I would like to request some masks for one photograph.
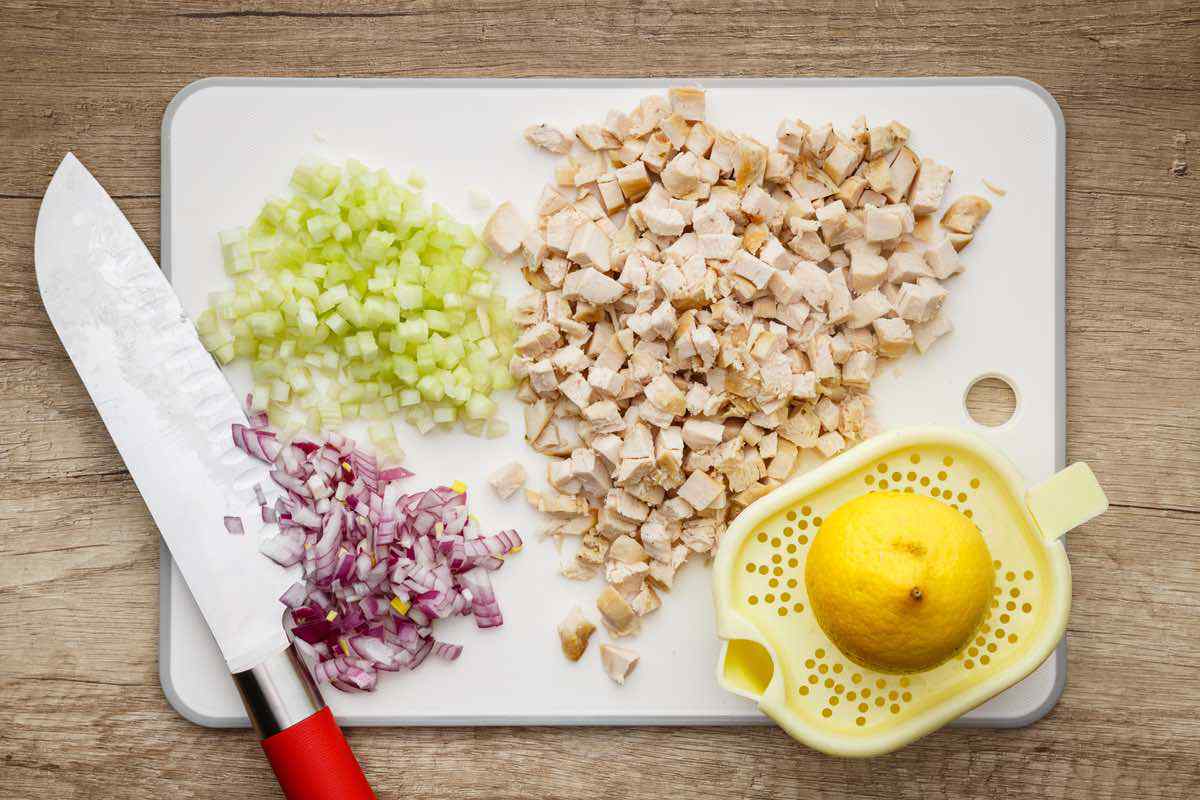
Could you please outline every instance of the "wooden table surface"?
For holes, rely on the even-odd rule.
[[[804,749],[773,728],[647,729],[625,728],[357,729],[348,734],[382,798],[672,797],[709,798],[1185,798],[1200,794],[1200,182],[1200,7],[1193,2],[911,2],[823,0],[736,3],[549,0],[493,3],[399,2],[51,2],[0,1],[0,644],[0,795],[9,798],[268,798],[280,795],[249,733],[199,728],[178,716],[165,701],[157,675],[158,535],[39,303],[33,271],[33,231],[39,200],[56,163],[71,149],[91,167],[156,254],[159,236],[159,124],[170,97],[193,79],[213,75],[371,76],[1020,75],[1045,85],[1066,112],[1068,145],[1068,455],[1091,463],[1112,500],[1111,512],[1069,538],[1076,585],[1069,634],[1069,682],[1061,701],[1045,720],[1023,731],[944,730],[897,754],[868,762],[830,759]]]

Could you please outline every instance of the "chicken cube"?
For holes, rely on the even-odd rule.
[[[579,346],[571,345],[560,349],[551,356],[551,361],[558,371],[565,374],[582,371],[587,368],[590,362],[587,356]]]
[[[705,91],[698,87],[672,87],[667,91],[671,110],[684,119],[690,121],[703,121],[705,117]]]
[[[524,484],[527,476],[525,468],[519,462],[511,462],[495,472],[488,479],[489,483],[500,498],[506,500],[512,497]]]
[[[611,268],[611,240],[594,222],[586,221],[575,229],[566,255],[569,259],[584,267],[594,267],[606,272]]]
[[[641,659],[635,651],[609,644],[602,644],[600,648],[601,660],[606,674],[619,685],[622,685]]]
[[[748,137],[740,137],[737,142],[734,170],[736,191],[741,192],[750,186],[762,184],[765,175],[767,156],[767,147]]]
[[[944,193],[953,174],[952,170],[928,158],[923,158],[921,162],[910,197],[910,204],[915,215],[931,214],[939,209],[943,201]]]
[[[724,488],[720,480],[715,480],[704,472],[697,471],[691,473],[686,481],[677,491],[677,495],[688,502],[696,511],[702,511],[717,501],[724,494]]]
[[[559,392],[578,407],[582,411],[590,404],[592,397],[592,388],[580,373],[572,373],[556,385]],[[534,388],[538,389],[535,378],[531,375],[531,380],[534,384]]]
[[[940,280],[944,280],[948,278],[962,270],[962,264],[957,252],[949,238],[943,238],[935,245],[924,252],[924,258],[932,275]]]
[[[836,184],[840,184],[850,176],[862,161],[862,150],[852,143],[838,138],[834,148],[825,159],[822,166],[824,171]]]
[[[661,600],[658,595],[650,585],[645,584],[637,594],[630,602],[631,606],[639,617],[643,617],[661,607]]]
[[[607,398],[617,398],[622,392],[625,385],[625,379],[621,374],[606,367],[594,366],[588,371],[587,382],[595,389]]]
[[[951,332],[953,327],[948,317],[943,313],[939,313],[929,321],[916,323],[912,326],[914,342],[919,352],[923,353],[927,351],[937,339]]]
[[[816,447],[821,454],[826,458],[830,458],[846,448],[846,444],[845,440],[841,434],[835,431],[831,431],[820,436],[817,440]]]
[[[767,477],[775,480],[784,481],[790,476],[795,466],[799,451],[795,444],[783,437],[779,437],[777,443],[777,450],[767,469]]]
[[[579,142],[592,151],[616,149],[622,145],[620,139],[611,132],[594,123],[589,123],[577,126],[574,133]]]
[[[772,267],[743,249],[736,252],[733,261],[733,272],[751,282],[756,290],[763,290],[776,270]]]
[[[724,427],[720,422],[708,421],[697,419],[690,419],[685,421],[682,430],[683,443],[693,450],[704,450],[721,443],[724,435]]]
[[[685,395],[667,375],[658,375],[645,388],[646,397],[652,405],[661,410],[676,416],[684,414],[686,410],[686,404]]]
[[[601,591],[596,604],[606,626],[613,635],[619,637],[631,635],[636,632],[638,619],[632,608],[615,588],[609,584]]]
[[[684,151],[677,154],[662,170],[660,176],[663,187],[674,197],[681,198],[689,195],[696,190],[699,184],[699,163],[697,157],[691,152]]]
[[[620,282],[591,266],[568,275],[568,282],[564,282],[563,293],[564,297],[568,299],[581,298],[592,305],[603,306],[613,303],[625,293],[625,288]]]
[[[562,652],[570,661],[578,661],[585,651],[592,635],[596,630],[595,625],[585,617],[580,607],[576,604],[567,616],[558,626],[558,631]]]
[[[645,227],[655,234],[661,236],[678,236],[682,234],[686,223],[679,211],[669,207],[655,207],[642,205],[640,209],[640,214]]]
[[[914,282],[931,274],[921,253],[916,251],[902,250],[896,250],[888,259],[888,269],[886,279],[889,283],[897,283]]]
[[[914,283],[906,283],[901,286],[895,306],[900,318],[913,323],[927,322],[939,313],[947,294],[945,290],[927,283],[922,284]]]
[[[624,429],[625,423],[615,402],[607,399],[590,404],[584,411],[584,417],[591,424],[593,431],[600,434],[617,432]]]
[[[483,241],[496,256],[503,257],[513,254],[520,247],[527,230],[527,226],[514,206],[511,202],[506,202],[498,206],[484,226],[482,237]]]
[[[865,327],[877,319],[892,311],[892,305],[878,289],[873,289],[856,298],[851,302],[850,315],[846,324],[852,329]]]
[[[565,155],[570,151],[572,144],[571,138],[558,129],[546,124],[528,126],[524,132],[524,138],[532,145],[556,154]]]
[[[880,354],[887,357],[898,357],[906,352],[913,343],[913,334],[906,321],[899,318],[880,318],[873,321],[872,326],[878,340]]]
[[[727,233],[720,233],[716,234],[699,234],[697,238],[701,256],[705,259],[726,261],[734,258],[742,244],[741,237]]]
[[[947,210],[940,221],[943,228],[962,234],[972,234],[975,228],[987,215],[991,209],[990,201],[976,195],[967,195],[956,200]]]
[[[888,261],[881,256],[870,245],[852,250],[849,273],[849,286],[856,293],[864,293],[878,286],[884,281],[888,271]]]
[[[890,188],[883,192],[889,202],[898,203],[908,194],[909,189],[918,170],[918,162],[914,153],[908,147],[902,147],[890,165]]]
[[[867,389],[874,377],[876,362],[876,355],[872,352],[860,350],[853,352],[842,369],[842,383],[846,386],[863,390]]]
[[[638,160],[616,170],[615,174],[618,186],[627,202],[632,203],[640,200],[645,196],[651,185],[650,179],[646,171],[646,167],[643,161]]]
[[[899,238],[903,231],[902,220],[900,216],[889,211],[871,206],[866,209],[865,231],[864,236],[868,242],[876,242],[887,241]]]

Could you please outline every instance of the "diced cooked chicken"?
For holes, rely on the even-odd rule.
[[[944,238],[924,252],[924,258],[933,276],[941,280],[945,280],[960,271],[962,267],[958,252],[949,238]]]
[[[650,206],[641,208],[640,215],[646,227],[653,233],[660,236],[677,236],[682,234],[686,223],[682,215],[676,210],[670,207],[657,207]]]
[[[613,635],[620,637],[632,635],[638,628],[638,617],[632,608],[622,595],[611,585],[607,585],[601,592],[597,600],[596,605],[602,616],[602,620]]]
[[[882,318],[872,321],[873,329],[877,338],[879,353],[884,356],[891,357],[898,357],[906,352],[913,343],[913,334],[905,320],[898,318]]]
[[[853,143],[844,140],[839,137],[833,149],[825,159],[823,165],[824,171],[835,183],[839,184],[852,174],[861,162],[863,153],[859,147]]]
[[[939,313],[947,294],[940,286],[935,287],[929,283],[905,283],[900,288],[895,306],[900,318],[911,323],[927,322]]]
[[[872,289],[853,300],[850,309],[850,315],[847,325],[851,328],[860,328],[864,327],[893,310],[892,305],[878,289]]]
[[[863,390],[867,389],[874,377],[876,362],[876,357],[874,353],[860,350],[853,352],[842,369],[842,381],[844,385]]]
[[[515,351],[522,356],[530,358],[536,357],[554,347],[559,340],[559,333],[553,325],[543,321],[539,321],[527,330],[519,337],[514,345]]]
[[[652,405],[661,410],[677,416],[684,414],[686,410],[686,401],[684,393],[679,389],[671,379],[664,375],[660,375],[655,378],[645,387],[646,397]]]
[[[511,462],[495,472],[489,478],[489,483],[497,494],[503,499],[508,499],[524,485],[527,476],[524,466],[517,462]]]
[[[743,249],[737,251],[733,261],[733,272],[749,281],[757,291],[765,288],[772,276],[776,272],[775,268]]]
[[[567,257],[581,266],[588,267],[594,267],[606,272],[611,268],[611,240],[594,222],[584,222],[574,230],[567,252]]]
[[[673,87],[668,90],[669,101],[672,112],[689,121],[703,121],[705,117],[705,93],[703,89],[696,87]]]
[[[901,147],[890,166],[890,187],[882,192],[889,202],[894,203],[900,202],[908,193],[918,170],[919,164],[915,154],[907,147]]]
[[[677,492],[679,497],[685,500],[697,511],[702,511],[715,503],[724,494],[724,488],[721,482],[712,478],[701,470],[691,473]]]
[[[615,173],[618,185],[627,202],[631,203],[641,200],[649,189],[651,184],[644,161],[638,160],[618,169]]]
[[[975,228],[987,215],[991,209],[991,205],[989,201],[977,195],[966,195],[956,200],[947,210],[940,221],[943,228],[962,234],[972,234]]]
[[[921,162],[918,174],[912,188],[910,203],[914,214],[921,215],[934,213],[939,209],[943,201],[945,190],[952,176],[952,170],[928,158],[923,158]]]
[[[554,127],[544,124],[530,126],[524,130],[524,138],[531,144],[552,153],[566,155],[570,150],[573,142],[566,134]]]
[[[864,236],[868,242],[881,242],[899,238],[903,231],[901,217],[884,209],[872,207],[867,207],[866,214],[865,231]]]
[[[587,647],[590,639],[596,628],[584,615],[582,610],[579,606],[575,606],[558,626],[558,631],[562,652],[570,661],[577,661],[581,658]]]
[[[682,430],[683,443],[693,450],[705,450],[721,443],[724,433],[724,426],[719,422],[707,421],[700,419],[690,419],[685,421]]]
[[[601,644],[600,651],[602,664],[606,674],[615,682],[620,685],[624,684],[627,678],[637,665],[640,659],[635,651],[625,648],[608,644]]]
[[[831,431],[820,436],[817,440],[816,447],[825,458],[829,458],[845,449],[846,443],[841,434],[835,431]]]
[[[513,254],[520,248],[527,231],[527,226],[511,202],[506,202],[498,206],[484,226],[482,237],[485,244],[498,256],[507,256]]]
[[[526,408],[526,437],[534,448],[553,457],[546,472],[551,492],[525,492],[535,507],[556,517],[546,535],[579,537],[579,548],[560,569],[568,578],[585,579],[601,570],[609,583],[598,604],[614,636],[636,632],[639,618],[656,610],[690,552],[711,556],[731,517],[792,476],[804,450],[829,458],[871,435],[868,394],[878,360],[925,349],[950,330],[942,281],[963,269],[961,255],[989,208],[981,198],[962,198],[937,220],[951,171],[911,150],[909,129],[896,121],[871,127],[861,117],[845,134],[796,120],[781,124],[771,147],[706,122],[703,91],[685,88],[647,99],[629,114],[613,109],[600,125],[583,121],[572,136],[547,128],[530,129],[529,138],[567,155],[537,202],[538,225],[527,227],[506,211],[492,220],[487,244],[502,255],[519,252],[535,294],[518,301],[512,316],[520,328],[509,367]]]
[[[945,313],[940,313],[929,321],[913,324],[913,339],[918,351],[924,353],[931,347],[936,340],[952,331],[952,325]]]
[[[643,617],[661,607],[661,600],[659,596],[652,586],[646,583],[637,594],[629,603],[637,616]]]
[[[590,303],[597,306],[603,306],[613,303],[625,293],[625,288],[619,282],[591,267],[588,267],[580,271],[581,277],[578,288],[580,297]]]
[[[888,268],[886,279],[888,283],[897,284],[907,282],[915,282],[921,278],[930,276],[930,272],[921,253],[915,251],[897,250],[888,258]]]

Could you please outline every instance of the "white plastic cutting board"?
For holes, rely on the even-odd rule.
[[[354,158],[402,177],[415,167],[430,180],[427,194],[464,221],[481,222],[485,216],[468,205],[467,188],[480,187],[498,200],[513,200],[531,219],[534,201],[555,162],[522,141],[521,131],[535,121],[567,127],[602,119],[609,108],[631,109],[643,95],[685,82],[707,86],[709,120],[772,142],[777,123],[786,116],[847,127],[862,112],[872,124],[897,118],[912,128],[914,149],[954,168],[950,197],[973,192],[990,197],[995,208],[966,254],[967,273],[951,280],[948,312],[958,330],[923,357],[910,356],[876,381],[877,417],[886,426],[919,423],[971,426],[1011,456],[1031,483],[1042,480],[1064,465],[1064,129],[1060,109],[1042,88],[1018,79],[918,80],[526,80],[500,81],[214,80],[189,85],[169,104],[162,129],[163,264],[191,315],[203,310],[210,292],[226,287],[216,232],[250,222],[268,196],[285,192],[290,172],[304,157]],[[439,626],[438,637],[466,645],[453,665],[431,659],[416,673],[384,674],[374,695],[325,694],[341,722],[353,725],[454,724],[679,724],[754,723],[766,720],[751,704],[719,689],[714,676],[718,650],[706,567],[687,564],[677,585],[632,645],[643,661],[624,688],[611,683],[598,664],[599,631],[582,662],[572,665],[561,656],[554,627],[574,602],[590,609],[600,585],[573,582],[557,576],[554,544],[537,540],[542,521],[520,498],[500,503],[485,484],[490,471],[511,460],[521,460],[540,486],[545,462],[525,446],[518,402],[510,396],[503,405],[513,431],[501,440],[480,440],[460,433],[406,436],[407,466],[416,470],[413,487],[463,480],[469,485],[471,510],[491,529],[517,527],[531,544],[494,577],[506,624],[499,630],[479,631],[465,618]],[[240,703],[195,605],[164,550],[161,596],[161,679],[168,698],[181,713],[202,725],[246,725]],[[964,717],[959,724],[1014,726],[1035,721],[1055,703],[1066,676],[1062,646],[1057,654],[1026,680]],[[963,402],[968,386],[983,375],[1003,375],[1018,391],[1017,415],[1002,427],[983,430],[968,419]],[[990,195],[980,181],[985,178],[1007,190],[1005,198]],[[246,390],[248,371],[231,371],[236,387]],[[516,294],[523,282],[513,271],[504,287]]]

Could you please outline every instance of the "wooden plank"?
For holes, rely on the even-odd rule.
[[[0,194],[40,195],[62,152],[74,148],[114,195],[146,195],[158,192],[158,132],[164,108],[174,94],[193,79],[213,75],[370,76],[623,76],[647,71],[657,75],[980,75],[1017,73],[1041,83],[1066,103],[1072,164],[1087,164],[1078,188],[1159,188],[1181,199],[1184,186],[1167,179],[1174,131],[1197,131],[1200,85],[1194,70],[1177,68],[1193,61],[1200,35],[1195,5],[1183,0],[1150,4],[1077,0],[1031,5],[1014,1],[990,5],[986,25],[978,8],[937,1],[921,9],[882,7],[865,37],[861,13],[836,0],[810,1],[800,14],[787,2],[763,2],[705,7],[675,0],[638,12],[613,2],[573,4],[531,2],[481,11],[462,3],[380,3],[316,4],[316,13],[299,3],[159,2],[116,4],[99,13],[88,5],[29,2],[7,12],[0,38],[0,69],[11,78],[0,86],[0,164]],[[129,47],[132,30],[140,32],[140,46]]]

